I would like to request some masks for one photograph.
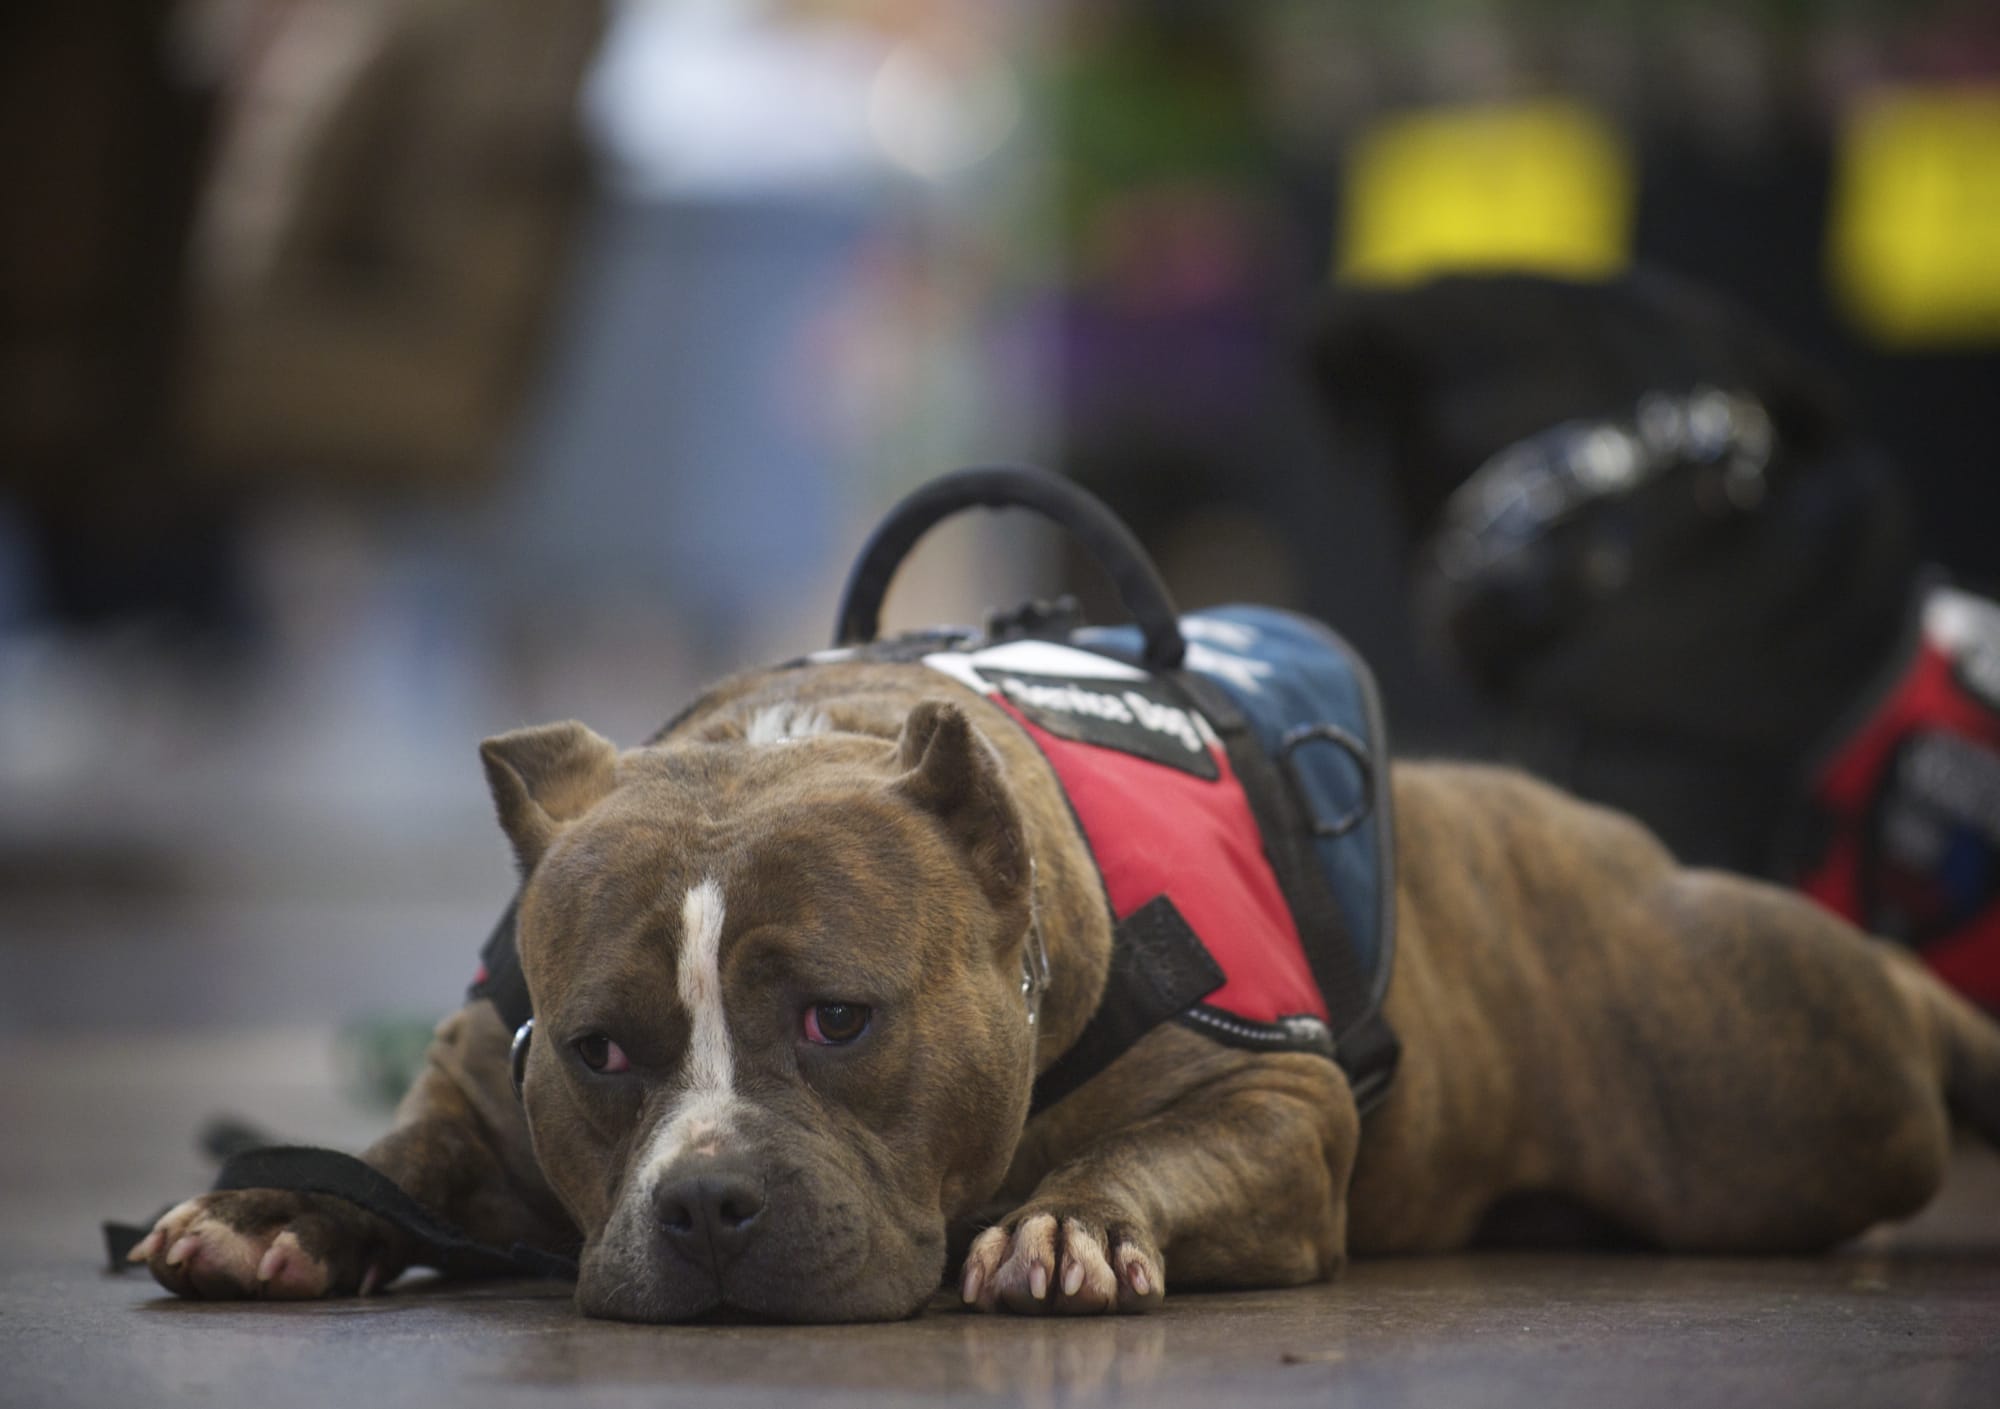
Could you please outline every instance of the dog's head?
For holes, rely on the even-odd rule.
[[[517,938],[537,1021],[522,1092],[540,1166],[586,1236],[577,1300],[587,1314],[670,1321],[724,1307],[789,1319],[842,1320],[909,1315],[940,1285],[947,1221],[987,1197],[1001,1180],[1027,1113],[1034,1036],[1020,990],[1033,884],[1020,820],[992,750],[957,706],[932,700],[914,706],[896,741],[828,731],[774,744],[682,744],[623,753],[581,724],[557,724],[501,736],[481,749],[501,819],[525,872]]]

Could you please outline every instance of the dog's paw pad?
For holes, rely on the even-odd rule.
[[[1004,1309],[1024,1313],[1086,1314],[1146,1310],[1157,1304],[1165,1289],[1159,1259],[1145,1235],[1110,1220],[1080,1215],[1035,1212],[982,1232],[969,1250],[961,1283],[961,1300],[982,1310]]]

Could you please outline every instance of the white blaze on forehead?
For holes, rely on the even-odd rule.
[[[651,1144],[645,1164],[645,1184],[650,1185],[686,1152],[714,1153],[728,1133],[737,1101],[733,1087],[733,1059],[719,971],[719,952],[726,910],[720,886],[711,877],[690,889],[682,903],[683,935],[677,974],[678,995],[690,1024],[690,1040],[682,1093],[669,1117],[661,1124]]]
[[[691,1093],[730,1091],[733,1081],[733,1065],[723,1005],[719,968],[719,949],[725,913],[721,889],[711,878],[690,889],[683,903],[683,943],[678,970],[679,997],[691,1023],[692,1032],[687,1075]]]

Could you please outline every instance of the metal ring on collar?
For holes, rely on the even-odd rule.
[[[518,1099],[522,1096],[526,1063],[530,1048],[535,1022],[532,1017],[521,1024],[514,1034],[510,1049],[510,1066],[513,1086]]]
[[[1278,752],[1297,801],[1309,821],[1314,837],[1329,839],[1345,836],[1359,825],[1373,808],[1376,782],[1367,746],[1349,731],[1329,723],[1316,723],[1295,727],[1282,737]],[[1348,812],[1331,821],[1322,820],[1315,813],[1305,781],[1298,769],[1295,752],[1302,746],[1320,739],[1340,747],[1353,760],[1360,779],[1360,799]]]

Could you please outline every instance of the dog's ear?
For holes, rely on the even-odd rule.
[[[524,876],[532,869],[563,824],[582,815],[613,789],[618,751],[612,743],[580,723],[569,721],[511,732],[482,742],[480,752],[502,827],[511,841]]]
[[[939,699],[917,703],[907,717],[896,746],[899,774],[893,786],[906,797],[938,819],[957,846],[967,855],[975,876],[996,908],[1006,911],[1028,905],[1029,870],[1023,825],[1001,776],[1000,757],[957,705]]]

